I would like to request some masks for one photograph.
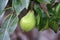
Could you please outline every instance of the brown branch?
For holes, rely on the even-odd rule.
[[[40,5],[41,7],[50,19],[50,14],[48,12],[48,8],[47,10],[46,4],[42,4],[42,2]]]
[[[33,10],[34,6],[34,1],[31,1],[31,10]]]

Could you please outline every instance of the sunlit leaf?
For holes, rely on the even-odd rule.
[[[56,8],[56,17],[60,19],[60,3],[59,3]]]
[[[8,40],[8,37],[4,35],[9,35],[14,32],[15,28],[16,29],[18,21],[18,17],[14,14],[15,15],[12,14],[8,14],[10,15],[6,16],[5,20],[1,26],[0,30],[1,32],[0,31],[0,36],[1,40],[5,40],[6,39],[7,40]],[[5,39],[4,39],[4,38],[5,38]]]
[[[2,12],[6,6],[8,2],[8,0],[0,0],[0,14],[1,16]]]
[[[30,0],[13,0],[12,3],[13,10],[15,10],[17,15],[19,15],[19,14],[24,8],[28,9],[29,4]]]
[[[0,40],[10,40],[10,39],[9,35],[7,31],[5,31],[5,33],[2,31],[0,31]],[[3,36],[3,34],[4,34],[4,35]]]

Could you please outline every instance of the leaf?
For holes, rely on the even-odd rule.
[[[37,25],[39,25],[40,19],[42,15],[42,12],[40,7],[36,4],[35,3],[34,8],[37,14],[37,18],[36,16],[37,20]]]
[[[14,32],[15,29],[17,25],[18,22],[18,16],[15,15],[15,14],[12,14],[8,17],[7,18],[2,26],[4,25],[5,27],[8,26],[8,31],[10,35],[12,32]],[[9,24],[5,25],[6,24],[6,22]],[[10,17],[12,18],[10,19]],[[11,16],[12,16],[12,17]]]
[[[13,0],[12,3],[13,10],[15,10],[17,15],[19,15],[19,14],[24,8],[28,9],[29,4],[30,0]]]
[[[0,32],[0,38],[1,40],[4,40],[5,36],[7,37],[6,34],[8,34],[8,32],[7,32],[7,27],[8,27],[7,24],[9,24],[9,22],[6,21],[1,25],[1,30],[0,30],[1,32]],[[6,23],[4,24],[4,23]],[[7,40],[7,38],[6,39]],[[10,20],[9,20],[10,21]],[[7,32],[7,33],[6,32]]]
[[[54,32],[57,32],[58,30],[58,22],[54,21],[51,21],[50,24],[50,28],[54,30]]]
[[[0,14],[1,16],[2,12],[6,6],[8,2],[8,0],[0,0]]]
[[[13,15],[10,22],[9,26],[9,30],[8,31],[10,34],[13,33],[17,26],[18,22],[18,16],[14,15]]]
[[[4,38],[6,34],[6,30],[8,34],[6,35],[10,34],[9,35],[12,33],[13,33],[17,26],[18,20],[18,16],[12,14],[8,15],[5,19],[5,20],[1,26],[1,30],[0,31],[3,31],[1,32],[0,33],[1,33],[2,33],[3,36],[1,36],[1,34],[0,34],[0,35],[1,39],[4,39]],[[5,39],[8,40],[7,39],[7,35]]]
[[[47,4],[47,8],[50,15],[50,16],[54,16],[55,15],[55,11],[53,9],[51,4]]]
[[[39,25],[42,15],[42,11],[40,7],[38,7],[40,6],[36,4],[35,3],[34,8],[37,14],[36,18],[38,29],[40,29],[40,25],[39,27],[40,23]]]
[[[38,2],[47,4],[50,3],[51,0],[37,0]]]
[[[49,27],[48,24],[47,17],[43,11],[40,7],[40,6],[36,4],[35,3],[34,8],[37,14],[37,19],[36,17],[37,22],[37,26],[38,30],[47,29]]]
[[[49,21],[50,20],[46,19],[44,28],[41,29],[44,30],[45,30],[49,28]]]
[[[0,40],[10,40],[10,38],[9,35],[7,31],[5,31],[5,34],[3,32],[0,31]],[[4,34],[4,35],[3,34]]]
[[[0,20],[2,20],[4,16],[4,12],[5,13],[4,11],[0,16]]]
[[[56,17],[60,19],[60,3],[59,3],[56,8]]]
[[[40,19],[40,15],[39,12],[36,18],[37,20],[37,27],[39,25]]]
[[[54,0],[50,0],[51,3],[54,3],[56,1]]]

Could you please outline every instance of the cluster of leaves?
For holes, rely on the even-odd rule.
[[[60,20],[60,14],[59,13],[60,13],[60,3],[55,3],[55,1],[54,0],[52,1],[52,0],[49,0],[49,1],[48,0],[44,0],[44,1],[42,0],[42,2],[40,0],[36,0],[41,3],[40,4],[43,4],[44,3],[46,7],[45,8],[44,10],[42,9],[43,6],[41,7],[38,4],[35,4],[34,9],[35,9],[36,13],[39,13],[37,14],[37,26],[38,26],[38,30],[40,31],[40,30],[45,30],[47,29],[50,28],[54,30],[54,32],[57,32],[58,31],[58,25],[60,25],[60,21],[59,20]],[[47,8],[47,10],[45,10]],[[55,3],[55,4],[54,3]]]
[[[52,28],[56,33],[58,29],[58,26],[60,23],[59,19],[60,21],[60,14],[59,16],[60,10],[60,3],[57,4],[57,6],[51,3],[54,3],[55,0],[33,0],[34,2],[34,10],[36,11],[37,15],[36,14],[37,24],[37,28],[40,30],[44,30],[48,28]],[[31,2],[31,0],[12,0],[12,5],[11,9],[17,13],[15,14],[12,13],[14,12],[8,13],[10,14],[5,17],[4,16],[5,12],[6,12],[5,8],[6,9],[5,7],[7,6],[9,0],[0,0],[0,20],[4,17],[4,20],[3,20],[1,25],[0,26],[0,40],[10,40],[10,37],[9,37],[12,32],[14,32],[14,30],[15,30],[19,20],[18,17],[18,16],[20,13],[24,8],[28,9],[29,5]],[[46,11],[45,13],[42,8],[41,8],[39,4],[42,4],[40,3],[46,4],[47,9],[48,9],[47,13],[49,14],[50,18],[46,15]],[[53,5],[55,6],[52,6]]]

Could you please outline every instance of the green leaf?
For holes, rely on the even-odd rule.
[[[18,16],[14,15],[13,15],[10,21],[9,28],[8,33],[9,31],[9,34],[13,33],[17,26],[18,22]]]
[[[12,0],[12,4],[13,10],[15,10],[17,15],[19,15],[19,14],[24,8],[28,9],[29,4],[30,0]]]
[[[7,24],[10,22],[5,21],[1,26],[0,32],[1,30],[0,35],[0,39],[2,40],[6,40],[4,38],[6,37],[4,36],[8,37],[5,35],[8,33],[7,30],[7,26],[8,28]],[[10,21],[10,20],[9,19],[9,21]],[[4,25],[4,23],[5,23],[5,24]],[[7,40],[7,37],[6,39]],[[6,32],[7,32],[7,33],[6,33]]]
[[[59,3],[56,8],[56,17],[60,19],[60,3]]]
[[[5,20],[1,26],[0,30],[1,32],[0,33],[2,33],[0,34],[1,39],[4,39],[4,38],[7,40],[7,36],[5,36],[6,35],[6,31],[7,31],[7,33],[10,35],[11,33],[13,33],[17,26],[17,23],[18,23],[18,16],[17,16],[15,14],[14,15],[12,14],[9,15],[5,18]],[[1,34],[3,35],[2,37]],[[6,38],[5,38],[6,37]]]
[[[8,2],[8,0],[0,0],[0,14],[1,16],[2,12],[6,6]]]
[[[38,30],[42,30],[43,28],[43,30],[48,28],[49,27],[48,24],[48,18],[40,7],[40,6],[36,4],[35,3],[34,8],[37,14],[36,18],[37,22],[37,26]]]
[[[37,14],[36,18],[37,20],[37,25],[39,25],[40,19],[42,15],[42,11],[40,7],[38,7],[40,6],[36,4],[35,3],[34,8]]]
[[[50,24],[50,28],[54,30],[54,32],[57,32],[58,30],[58,22],[54,21],[51,21]]]
[[[41,29],[44,30],[45,30],[49,28],[49,20],[47,18],[45,22],[44,28]]]
[[[50,0],[51,3],[54,3],[56,1],[54,0]]]
[[[40,15],[39,12],[36,18],[37,20],[37,25],[39,25],[40,19]]]
[[[40,27],[40,30],[45,30],[49,28],[49,19],[46,17],[43,18],[42,17],[39,25]]]
[[[5,31],[5,33],[1,31],[0,32],[0,40],[10,40],[10,39],[9,35],[7,31]],[[3,34],[4,34],[4,35],[3,36]]]
[[[4,12],[5,13],[4,11],[0,16],[0,20],[2,20],[4,16]]]
[[[37,0],[38,2],[47,4],[48,2],[49,4],[51,0]]]
[[[47,8],[50,15],[50,16],[54,16],[55,14],[55,9],[54,11],[51,4],[47,4]]]
[[[35,10],[37,14],[36,18],[38,29],[40,29],[40,25],[39,27],[40,23],[39,25],[42,15],[42,11],[40,7],[38,6],[40,5],[35,4],[34,6],[34,10]]]

